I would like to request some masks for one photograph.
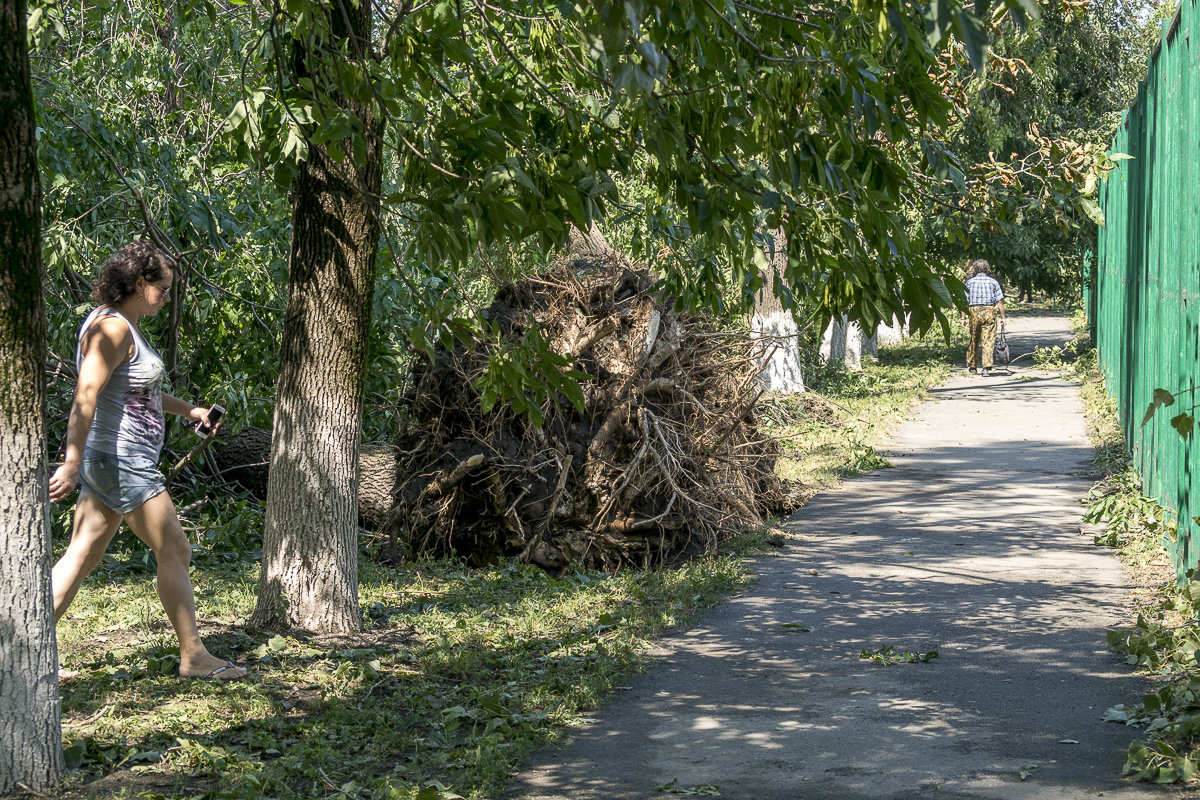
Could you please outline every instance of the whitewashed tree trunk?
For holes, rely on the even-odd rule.
[[[45,412],[45,310],[42,288],[40,225],[40,190],[26,32],[26,6],[23,0],[0,0],[0,131],[0,796],[27,790],[40,793],[55,787],[63,773],[55,632],[51,588]]]
[[[843,355],[843,360],[847,368],[854,371],[862,370],[862,348],[863,340],[861,327],[857,322],[849,321],[844,323],[845,329],[845,347]]]
[[[899,345],[908,335],[908,323],[907,318],[897,317],[893,319],[891,324],[881,323],[878,328],[876,334],[877,342],[879,346]]]
[[[751,334],[760,339],[764,350],[763,368],[759,378],[767,389],[774,392],[805,392],[800,341],[801,332],[791,312],[784,309],[772,290],[775,274],[782,275],[787,266],[787,254],[781,231],[776,231],[773,250],[768,254],[771,268],[764,276],[765,285],[756,299],[756,309],[751,321]]]
[[[823,334],[819,354],[822,360],[827,363],[837,363],[844,360],[846,347],[846,322],[844,318],[835,318],[829,323]]]
[[[761,341],[765,356],[760,379],[767,389],[774,392],[805,392],[802,361],[799,344],[800,330],[790,312],[778,310],[770,313],[755,313],[751,325],[752,334]]]
[[[844,363],[847,368],[856,371],[862,369],[862,356],[864,352],[877,358],[878,349],[875,337],[865,337],[859,324],[844,316],[832,320],[824,332],[820,352],[821,358],[827,363]]]

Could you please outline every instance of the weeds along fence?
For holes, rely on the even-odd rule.
[[[1101,368],[1110,392],[1116,397],[1127,444],[1143,482],[1143,491],[1168,507],[1179,522],[1177,537],[1167,544],[1179,576],[1196,564],[1200,549],[1200,529],[1191,519],[1200,513],[1200,499],[1192,494],[1193,475],[1200,474],[1200,451],[1193,436],[1185,441],[1170,425],[1171,418],[1195,404],[1200,393],[1184,393],[1200,383],[1200,93],[1200,26],[1196,46],[1190,43],[1191,28],[1200,20],[1197,0],[1183,0],[1173,20],[1164,23],[1161,42],[1149,59],[1148,73],[1131,108],[1123,115],[1111,152],[1127,154],[1100,187],[1100,204],[1107,220],[1098,237],[1098,260],[1087,303]],[[1173,406],[1161,409],[1145,426],[1141,424],[1156,387],[1182,394]]]

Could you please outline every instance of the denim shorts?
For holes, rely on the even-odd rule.
[[[90,493],[96,496],[104,505],[121,514],[131,513],[152,498],[166,490],[164,479],[158,470],[156,461],[148,456],[138,455],[119,455],[100,452],[85,449],[78,477],[81,494]]]

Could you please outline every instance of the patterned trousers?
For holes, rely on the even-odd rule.
[[[970,342],[968,346],[966,358],[968,368],[977,368],[981,366],[986,369],[992,368],[994,360],[994,353],[997,328],[996,311],[995,306],[970,306],[969,311],[969,322]]]

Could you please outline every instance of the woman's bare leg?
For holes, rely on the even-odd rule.
[[[120,525],[121,515],[106,506],[91,493],[82,493],[79,498],[74,514],[72,536],[67,549],[52,569],[52,583],[55,619],[60,620],[76,595],[84,579],[98,564]]]
[[[226,661],[210,654],[201,641],[198,631],[193,591],[189,574],[191,548],[179,522],[174,506],[167,492],[162,492],[125,516],[133,532],[154,551],[158,565],[157,590],[161,601],[179,641],[181,662],[180,675],[187,677],[203,676],[224,665]],[[221,673],[218,677],[224,679],[241,677],[248,673],[241,667]]]

